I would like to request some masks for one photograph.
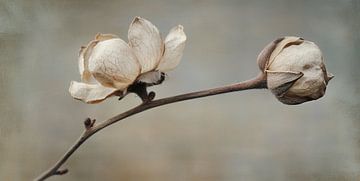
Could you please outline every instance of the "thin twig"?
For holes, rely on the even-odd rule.
[[[179,95],[160,99],[152,101],[148,101],[127,111],[102,122],[98,125],[94,125],[96,121],[88,118],[84,121],[85,130],[78,139],[60,159],[51,167],[37,178],[35,180],[39,181],[44,180],[52,176],[57,175],[62,175],[68,172],[68,169],[59,169],[77,149],[89,138],[97,132],[121,120],[133,115],[144,111],[152,108],[176,102],[182,101],[214,95],[237,91],[245,90],[250,89],[255,89],[266,88],[266,79],[264,74],[260,73],[258,76],[253,79],[249,80],[239,83],[211,89]]]

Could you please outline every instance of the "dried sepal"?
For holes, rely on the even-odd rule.
[[[267,75],[267,85],[268,87],[276,96],[280,96],[286,93],[293,84],[304,75],[302,72],[281,71],[280,71],[266,71]]]
[[[302,103],[314,100],[313,98],[309,97],[304,97],[295,95],[285,94],[281,96],[277,96],[276,98],[281,102],[284,104],[291,105],[295,105],[302,104]]]
[[[323,63],[320,67],[324,73],[324,78],[327,85],[329,81],[333,78],[334,78],[334,75],[326,70],[326,68],[324,64]],[[325,61],[323,59],[322,57],[322,61]]]
[[[334,76],[332,73],[328,72],[327,72],[326,76],[327,74],[326,79],[326,83],[328,83],[332,78],[333,80]]]
[[[263,72],[265,72],[265,69],[267,65],[271,55],[274,50],[279,42],[280,42],[285,38],[283,37],[281,38],[279,38],[273,41],[267,45],[265,47],[259,54],[257,58],[257,63],[259,67],[259,69]]]

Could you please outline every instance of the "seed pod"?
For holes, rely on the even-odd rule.
[[[267,86],[272,92],[278,100],[285,104],[293,105],[317,99],[321,97],[325,94],[326,87],[328,83],[334,76],[326,70],[322,54],[318,46],[314,43],[298,37],[284,37],[273,41],[264,48],[259,55],[257,60],[259,67],[267,76]]]

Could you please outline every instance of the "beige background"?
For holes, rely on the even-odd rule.
[[[183,60],[176,70],[168,73],[168,79],[161,85],[153,88],[159,97],[163,97],[232,83],[250,78],[258,73],[255,59],[259,51],[274,38],[285,35],[297,35],[316,42],[325,54],[327,67],[336,77],[329,84],[326,95],[322,99],[297,106],[287,106],[280,103],[266,90],[247,91],[188,101],[154,109],[129,118],[97,134],[81,147],[65,166],[70,169],[70,174],[50,180],[110,180],[181,181],[185,180],[268,181],[314,180],[318,181],[345,180],[360,180],[360,101],[359,97],[360,35],[360,2],[356,0],[289,1],[284,0],[266,1],[224,1],[206,0],[192,1],[132,0],[120,1],[60,0],[40,1],[0,0],[0,180],[30,180],[56,161],[78,137],[83,128],[82,122],[87,116],[103,120],[139,104],[139,99],[133,94],[118,102],[115,98],[98,105],[87,105],[72,99],[67,90],[71,80],[79,80],[77,68],[77,55],[79,47],[89,41],[97,32],[117,34],[127,41],[128,26],[135,15],[142,16],[153,22],[165,36],[171,27],[182,23],[188,38]]]

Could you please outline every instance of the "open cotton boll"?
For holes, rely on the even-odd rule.
[[[86,103],[98,103],[111,96],[116,95],[122,97],[131,92],[138,94],[143,100],[148,100],[145,94],[147,93],[146,88],[149,86],[161,84],[165,78],[165,72],[174,69],[179,63],[185,46],[186,36],[181,25],[174,27],[169,33],[163,42],[158,29],[149,21],[140,17],[135,17],[129,28],[128,35],[129,43],[125,42],[117,36],[112,34],[100,34],[96,35],[94,40],[90,41],[87,45],[81,48],[79,55],[79,70],[82,82],[72,81],[69,91],[73,97]]]

